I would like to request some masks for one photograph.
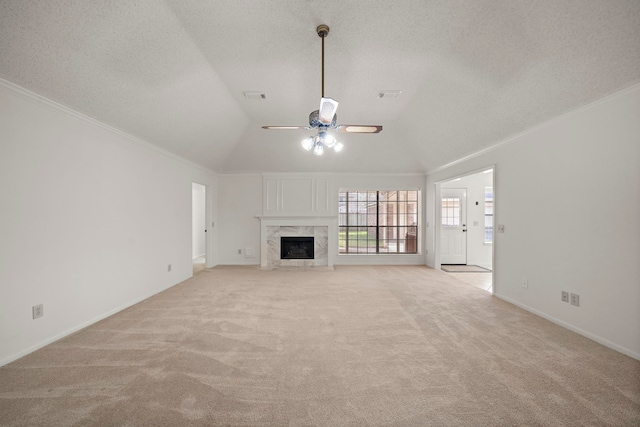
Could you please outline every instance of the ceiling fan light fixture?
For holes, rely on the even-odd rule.
[[[326,132],[320,132],[319,134],[319,138],[322,143],[322,144],[328,148],[332,148],[337,142],[337,140],[331,135]]]
[[[301,141],[301,144],[303,148],[307,151],[310,151],[314,146],[314,139],[316,139],[312,136],[309,136]]]
[[[316,141],[313,148],[313,154],[318,156],[322,156],[324,152],[324,147],[322,143],[318,140],[316,140]]]
[[[341,152],[344,147],[344,145],[342,143],[338,142],[337,141],[333,148],[336,153]]]

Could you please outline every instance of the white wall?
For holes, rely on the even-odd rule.
[[[488,173],[480,172],[442,183],[440,188],[462,188],[467,189],[467,264],[469,264],[491,267],[492,263],[492,244],[484,244],[485,226],[485,187],[493,187],[493,172]]]
[[[194,259],[204,255],[206,250],[206,234],[205,230],[207,229],[206,221],[206,186],[192,182],[192,256]]]
[[[505,225],[505,234],[495,234],[494,283],[496,295],[633,357],[640,357],[640,87],[635,87],[563,116],[518,136],[494,149],[428,175],[427,180],[428,221],[434,222],[434,183],[473,171],[477,171],[495,164],[496,223]],[[580,294],[580,308],[560,301],[561,290]],[[434,242],[433,227],[428,229],[427,246],[432,249]],[[431,250],[427,257],[427,264],[434,266],[438,260]],[[528,278],[528,289],[521,287],[522,278]]]
[[[263,174],[230,174],[219,176],[219,186],[220,238],[219,242],[220,264],[260,264],[260,221],[256,218],[269,212],[264,212],[263,197]],[[418,174],[332,174],[327,175],[329,182],[329,215],[337,215],[338,193],[340,189],[359,190],[393,190],[398,189],[421,190],[426,176]],[[362,254],[336,255],[330,264],[404,264],[419,265],[424,264],[424,254],[360,255]],[[322,174],[264,174],[265,179],[279,179],[308,181],[318,178]],[[244,250],[245,246],[254,248],[255,257],[245,258],[244,254],[237,254],[238,249]],[[311,216],[315,213],[311,212],[295,212],[295,215]],[[308,194],[299,194],[300,199],[309,200]],[[419,238],[419,249],[422,245],[423,234]],[[275,214],[285,216],[290,213],[284,212]],[[287,198],[295,197],[295,194],[287,194]],[[424,212],[419,219],[423,222]],[[295,188],[294,184],[288,188]]]
[[[230,174],[219,176],[219,189],[218,202],[219,221],[217,226],[219,238],[218,245],[219,263],[225,265],[253,265],[260,264],[260,222],[257,217],[262,215],[263,200],[262,195],[262,174]],[[253,257],[245,257],[245,248],[253,248]],[[238,254],[239,249],[242,253]]]
[[[214,174],[180,160],[121,133],[47,101],[5,82],[0,82],[0,262],[0,366],[37,348],[184,280],[192,275],[191,212],[192,180],[207,184],[215,195],[216,178]],[[32,320],[31,306],[44,303],[44,317]]]

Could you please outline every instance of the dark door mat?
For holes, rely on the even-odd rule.
[[[469,272],[470,273],[491,272],[491,270],[475,265],[441,265],[441,269],[446,272],[455,273]]]

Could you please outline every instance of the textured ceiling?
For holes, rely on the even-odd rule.
[[[531,1],[319,0],[226,1],[184,0],[95,1],[77,0],[0,0],[0,77],[218,172],[425,172],[495,144],[515,134],[619,90],[640,83],[640,0]],[[299,141],[311,131],[262,131],[261,125],[306,125],[308,114],[319,107],[321,41],[314,29],[323,22],[332,28],[326,40],[325,95],[339,100],[338,123],[385,125],[382,133],[375,135],[338,135],[346,150],[319,158],[301,149]],[[402,90],[398,99],[377,99],[381,90]],[[266,91],[266,100],[248,100],[243,91]]]

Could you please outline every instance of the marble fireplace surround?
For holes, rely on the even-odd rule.
[[[261,249],[260,253],[261,263],[261,268],[267,269],[286,268],[314,268],[318,267],[333,268],[333,262],[337,246],[337,217],[298,217],[288,216],[284,217],[262,216],[258,217],[261,223]],[[315,259],[280,259],[280,240],[281,236],[314,236]]]

